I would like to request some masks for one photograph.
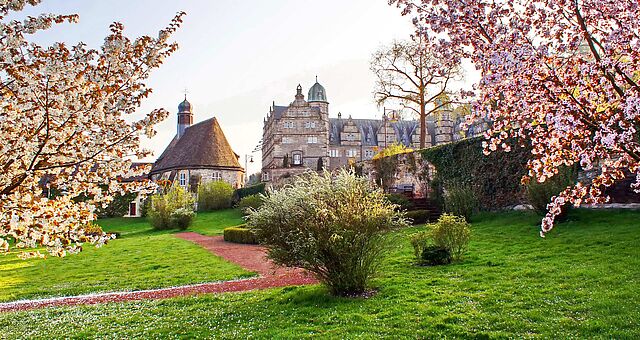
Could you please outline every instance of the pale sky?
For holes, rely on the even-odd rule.
[[[163,107],[173,114],[157,127],[158,135],[143,144],[156,152],[151,162],[162,152],[176,132],[177,106],[183,99],[185,87],[193,107],[195,123],[216,116],[234,151],[241,156],[240,162],[244,167],[244,157],[252,151],[261,138],[263,119],[273,101],[280,105],[288,105],[293,99],[298,82],[302,85],[305,95],[317,76],[321,84],[326,88],[331,116],[336,117],[338,112],[360,118],[380,118],[382,109],[377,109],[372,96],[374,78],[369,69],[369,58],[377,48],[396,39],[408,38],[413,31],[410,17],[401,17],[398,9],[387,5],[387,0],[189,0],[185,1],[145,0],[44,0],[42,5],[27,10],[24,14],[34,15],[43,12],[81,15],[79,24],[57,26],[37,36],[37,42],[47,45],[54,41],[73,43],[82,41],[95,48],[100,46],[111,22],[120,20],[126,27],[125,33],[132,38],[145,34],[154,36],[179,11],[185,11],[184,24],[174,36],[180,47],[149,79],[148,84],[154,91],[138,111],[139,117],[155,108]],[[260,170],[260,157],[260,152],[254,154],[254,163],[249,165],[249,174]]]

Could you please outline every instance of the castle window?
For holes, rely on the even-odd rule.
[[[315,128],[316,126],[315,122],[305,122],[305,128]]]
[[[186,187],[186,174],[184,173],[180,173],[179,180],[179,185],[183,187]]]
[[[346,156],[349,157],[357,157],[357,150],[353,149],[349,149],[347,150],[346,151]]]
[[[352,134],[348,134],[347,136],[347,140],[349,141],[353,141],[355,140],[355,136]]]
[[[365,150],[365,156],[367,159],[371,159],[374,155],[374,151],[372,150]]]
[[[314,144],[318,143],[318,139],[317,136],[308,136],[307,141],[308,144]]]
[[[288,128],[295,128],[295,122],[289,121],[285,121],[283,124],[283,128],[287,129]]]
[[[339,152],[339,150],[335,149],[331,149],[329,152],[329,156],[332,157],[340,157]]]
[[[282,143],[285,144],[289,144],[293,143],[293,142],[292,138],[287,136],[283,136],[282,139]]]

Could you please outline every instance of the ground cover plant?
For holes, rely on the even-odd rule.
[[[166,231],[154,231],[147,219],[112,218],[97,221],[106,232],[115,232],[120,236],[106,246],[98,249],[91,247],[77,255],[59,258],[21,260],[14,255],[0,256],[0,302],[34,298],[84,294],[84,293],[158,288],[248,277],[254,275],[234,264],[228,263],[195,244],[178,238]],[[208,221],[216,220],[215,213],[198,214],[196,223],[204,224]],[[222,216],[228,216],[230,212],[223,212]],[[211,228],[223,228],[220,224]],[[236,223],[233,219],[222,220]]]
[[[543,239],[538,236],[539,216],[529,213],[480,214],[472,224],[473,235],[465,261],[445,266],[423,267],[412,265],[413,250],[406,238],[426,227],[411,227],[398,232],[398,243],[382,264],[381,274],[371,283],[380,290],[375,296],[365,299],[331,297],[323,286],[292,287],[260,291],[80,307],[47,309],[27,312],[0,314],[0,327],[7,338],[30,337],[59,338],[151,337],[270,338],[302,338],[311,337],[340,338],[444,338],[640,338],[640,306],[638,302],[640,253],[639,212],[591,211],[574,210],[566,223]]]

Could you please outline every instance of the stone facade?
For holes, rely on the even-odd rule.
[[[302,92],[302,87],[298,85],[294,101],[287,106],[278,106],[274,102],[263,122],[262,167],[262,181],[277,183],[282,178],[294,176],[309,170],[326,169],[332,171],[350,164],[370,160],[382,148],[397,143],[414,148],[419,148],[419,122],[415,120],[403,120],[395,121],[386,116],[381,119],[355,119],[350,116],[344,119],[340,112],[336,118],[329,118],[329,105],[324,87],[318,83],[316,78],[316,83],[310,88],[307,101]],[[484,131],[485,127],[463,131],[459,129],[463,107],[454,108],[450,105],[438,105],[443,107],[432,117],[428,117],[426,143],[427,147],[452,141]],[[438,100],[449,100],[445,95]]]

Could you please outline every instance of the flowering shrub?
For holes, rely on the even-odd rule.
[[[430,229],[429,233],[435,245],[445,249],[450,252],[454,260],[458,260],[462,259],[463,255],[467,248],[470,240],[471,234],[470,226],[463,217],[449,214],[444,214],[438,219],[437,223],[428,225]]]
[[[195,214],[191,208],[183,207],[184,208],[179,208],[172,212],[170,216],[169,224],[171,228],[176,228],[182,230],[187,229],[191,224],[195,215]]]
[[[389,245],[386,233],[390,230],[407,225],[401,213],[396,211],[396,207],[387,200],[382,191],[372,186],[366,178],[356,176],[353,172],[342,170],[333,178],[327,171],[320,175],[313,172],[294,178],[293,184],[273,193],[264,200],[264,205],[258,210],[251,213],[247,223],[254,228],[259,241],[268,248],[270,258],[280,265],[301,267],[313,273],[335,295],[347,296],[360,294],[366,291],[369,280],[376,271],[381,260],[381,256]]]
[[[212,181],[202,184],[198,188],[198,211],[207,211],[225,209],[230,208],[232,203],[232,197],[234,193],[234,189],[229,183],[222,181]]]
[[[169,229],[174,227],[172,223],[172,214],[180,209],[193,210],[194,200],[190,193],[178,185],[173,185],[167,189],[166,193],[157,194],[152,196],[150,199],[150,208],[148,212],[148,217],[152,225],[156,229]],[[186,219],[186,217],[179,217],[180,215],[184,216],[184,214],[175,215],[175,219]]]

